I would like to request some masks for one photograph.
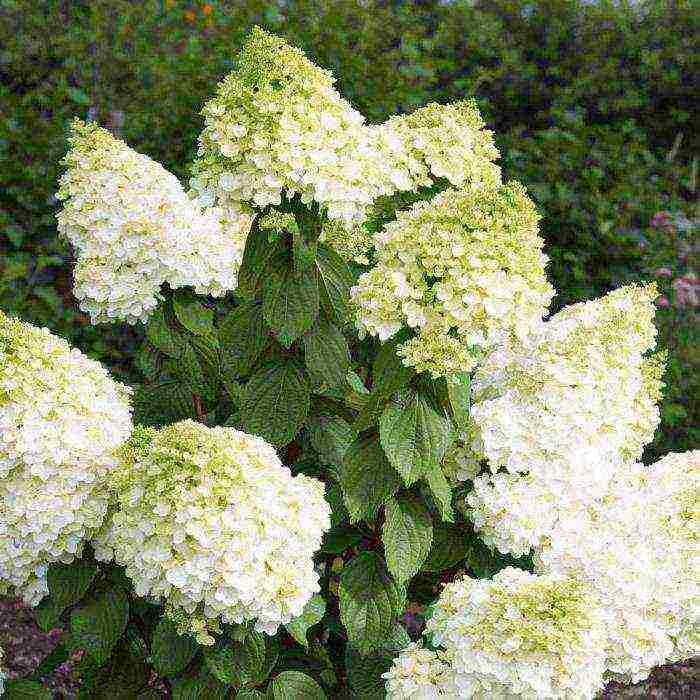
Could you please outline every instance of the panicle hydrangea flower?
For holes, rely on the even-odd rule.
[[[500,158],[491,131],[487,130],[474,100],[463,100],[446,105],[431,103],[409,114],[391,117],[384,123],[370,127],[388,171],[392,186],[398,191],[415,191],[422,187],[430,186],[437,179],[446,179],[454,188],[460,188],[468,184],[487,189],[493,189],[501,184],[500,168],[492,162]]]
[[[46,573],[49,565],[56,562],[69,563],[81,554],[84,542],[101,526],[108,506],[107,475],[115,465],[114,452],[129,436],[131,429],[130,389],[112,380],[104,368],[49,332],[0,313],[0,594],[14,592],[31,605],[36,605],[47,593]]]
[[[445,106],[432,103],[408,116],[396,117],[373,127],[335,90],[333,74],[313,64],[300,49],[288,45],[283,39],[256,27],[241,51],[235,71],[220,83],[216,96],[204,106],[205,127],[199,139],[198,157],[193,168],[192,186],[208,201],[237,206],[242,202],[258,207],[281,204],[284,192],[289,197],[299,194],[303,202],[317,201],[331,219],[342,223],[339,227],[330,226],[326,233],[343,254],[364,264],[371,241],[366,231],[359,226],[375,198],[400,191],[415,190],[443,177],[457,187],[472,182],[494,186],[500,182],[500,169],[491,162],[499,156],[490,131],[486,130],[475,103],[465,101]],[[347,227],[353,242],[339,234]]]
[[[606,495],[588,506],[561,518],[544,543],[536,552],[535,562],[539,571],[575,576],[596,593],[611,616],[606,651],[606,670],[609,677],[629,682],[643,681],[654,667],[670,661],[689,658],[700,653],[700,592],[698,540],[698,505],[700,493],[700,451],[679,454],[670,454],[650,467],[630,462],[620,468]]]
[[[542,252],[543,241],[538,234],[538,213],[521,184],[511,183],[496,189],[485,190],[471,187],[459,190],[447,190],[402,212],[375,235],[377,265],[361,276],[351,293],[356,309],[356,323],[361,334],[375,335],[384,341],[406,326],[415,329],[416,337],[398,347],[404,364],[437,376],[474,369],[480,350],[512,336],[525,337],[541,319],[554,293],[545,276],[546,258]]]
[[[566,501],[571,497],[570,490],[566,487],[559,492],[554,491],[550,482],[538,480],[531,475],[514,475],[506,473],[499,473],[492,476],[478,476],[473,481],[473,489],[467,497],[468,514],[481,539],[491,548],[518,557],[526,555],[534,548],[539,546],[556,525],[560,513],[568,513],[572,505]]]
[[[596,484],[603,490],[607,484],[610,464],[639,457],[644,445],[651,440],[659,419],[657,404],[661,394],[662,355],[645,357],[645,353],[654,347],[656,331],[653,323],[655,287],[624,286],[599,299],[569,306],[553,316],[522,341],[503,344],[488,355],[476,370],[472,387],[473,403],[471,415],[478,429],[473,449],[484,456],[494,472],[501,466],[511,473],[529,473],[570,484],[574,488]]]
[[[219,84],[216,96],[204,106],[205,127],[200,136],[198,156],[193,168],[192,186],[211,202],[236,205],[244,202],[259,207],[281,204],[283,191],[290,197],[298,193],[307,204],[313,200],[326,207],[329,217],[350,222],[363,218],[364,211],[376,195],[371,185],[376,179],[377,156],[362,116],[335,90],[333,74],[314,65],[301,50],[256,26],[240,53],[236,70]]]
[[[146,320],[158,303],[160,286],[166,282],[174,288],[192,285],[197,293],[220,296],[235,288],[251,217],[224,207],[204,208],[186,193],[176,177],[150,158],[135,151],[101,127],[76,120],[72,126],[71,147],[65,159],[67,169],[61,179],[57,196],[65,201],[63,210],[57,216],[59,230],[75,247],[78,259],[74,274],[74,293],[94,323],[122,319],[130,323]]]
[[[654,288],[629,286],[617,290],[600,299],[571,306],[556,314],[523,343],[505,344],[489,354],[474,375],[472,416],[475,438],[463,450],[470,459],[485,457],[492,472],[502,467],[509,473],[478,477],[467,499],[473,523],[486,543],[504,553],[519,556],[540,545],[545,537],[555,530],[560,519],[569,517],[608,492],[610,480],[627,460],[639,457],[644,445],[649,442],[659,421],[658,403],[662,390],[663,355],[643,355],[654,346],[653,306]]]
[[[387,700],[433,700],[441,698],[452,698],[459,697],[458,690],[454,683],[452,670],[448,662],[442,658],[440,653],[426,648],[418,643],[411,643],[395,658],[391,669],[382,675],[386,682]]]
[[[463,698],[503,697],[539,698],[593,698],[603,684],[605,628],[605,616],[596,598],[583,583],[573,578],[555,575],[536,575],[510,567],[498,573],[492,580],[464,578],[447,585],[441,594],[425,629],[434,644],[444,648],[444,658],[449,660],[456,692],[450,697]]]
[[[120,505],[94,544],[99,559],[114,559],[125,567],[138,595],[164,599],[170,615],[203,643],[214,642],[208,631],[217,628],[218,620],[228,623],[240,623],[255,620],[256,629],[269,634],[301,613],[307,601],[320,589],[312,558],[330,524],[323,483],[302,475],[293,478],[270,445],[261,438],[223,427],[209,428],[192,421],[184,421],[162,429],[138,428],[122,453],[121,468],[114,473],[113,486]]]

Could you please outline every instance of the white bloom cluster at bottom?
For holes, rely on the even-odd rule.
[[[48,592],[46,576],[48,567],[55,562],[69,563],[81,553],[84,544],[101,525],[108,508],[107,475],[115,464],[114,451],[127,440],[131,431],[130,389],[114,381],[100,364],[88,358],[56,335],[0,313],[0,595],[8,592],[22,597],[27,604],[36,605]]]
[[[384,675],[390,700],[433,697],[474,698],[592,698],[603,685],[605,617],[597,599],[584,582],[560,575],[534,575],[518,569],[506,568],[489,581],[465,578],[446,585],[427,624],[427,633],[433,644],[442,648],[437,654],[410,647],[395,660],[394,667]]]
[[[412,643],[401,652],[400,656],[396,658],[391,669],[382,676],[386,680],[387,698],[392,699],[419,700],[430,700],[441,698],[459,697],[457,688],[454,683],[454,675],[448,662],[441,658],[441,653],[425,648],[416,643]]]
[[[700,654],[700,553],[697,548],[700,494],[700,450],[681,454],[670,454],[649,467],[636,463],[617,464],[605,495],[586,500],[562,483],[559,488],[531,477],[506,474],[477,478],[469,498],[470,514],[485,543],[502,551],[520,555],[534,551],[537,572],[577,578],[595,593],[608,614],[605,668],[606,677],[628,682],[643,680],[655,666]]]
[[[670,454],[648,468],[640,464],[627,464],[618,474],[608,495],[587,508],[561,518],[544,545],[535,551],[536,569],[576,577],[597,593],[603,605],[611,614],[606,652],[607,676],[628,682],[645,679],[654,667],[672,661],[689,658],[700,653],[700,554],[698,550],[700,487],[700,450],[681,454]]]
[[[113,484],[120,506],[94,544],[98,559],[116,558],[134,583],[137,594],[165,599],[167,613],[180,625],[181,631],[193,633],[200,643],[214,643],[209,631],[218,629],[218,619],[230,624],[255,620],[256,630],[274,635],[279,626],[296,617],[319,587],[312,557],[320,546],[323,533],[330,528],[330,513],[321,482],[302,475],[295,477],[281,463],[273,448],[261,438],[223,427],[209,428],[192,421],[184,421],[159,430],[138,427],[122,453],[122,467],[115,472]]]

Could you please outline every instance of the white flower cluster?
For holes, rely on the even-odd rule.
[[[436,179],[446,179],[455,189],[470,184],[478,188],[493,188],[500,184],[501,177],[500,168],[493,163],[499,156],[491,131],[485,130],[485,125],[474,100],[464,100],[446,105],[431,103],[407,115],[395,116],[380,125],[370,127],[383,161],[390,169],[389,176],[392,184],[397,191],[415,191],[422,187],[430,186]]]
[[[640,458],[643,446],[651,440],[659,420],[658,401],[661,397],[663,362],[661,355],[644,356],[655,345],[654,306],[655,288],[630,286],[619,289],[598,300],[574,304],[557,313],[523,341],[504,344],[488,355],[474,374],[472,417],[476,434],[468,449],[475,455],[485,458],[494,475],[477,478],[468,500],[474,522],[487,543],[506,553],[525,554],[555,527],[558,518],[606,493],[611,479],[620,463]],[[502,467],[507,473],[494,473]]]
[[[505,568],[491,580],[462,579],[449,584],[443,590],[428,621],[426,633],[433,644],[442,648],[439,654],[416,663],[416,650],[410,649],[395,660],[394,667],[386,674],[388,695],[391,700],[418,697],[478,698],[496,698],[517,697],[538,700],[544,698],[592,699],[602,686],[604,657],[605,619],[597,600],[584,583],[573,578],[551,574],[539,576],[515,568]],[[412,690],[427,686],[431,683],[441,691],[431,695],[411,695]]]
[[[394,661],[393,666],[382,676],[386,681],[387,700],[428,700],[459,697],[457,687],[454,683],[454,676],[450,664],[441,657],[441,653],[425,648],[416,642],[407,646]]]
[[[619,471],[607,495],[587,507],[559,519],[556,529],[535,552],[537,569],[576,577],[597,594],[611,617],[606,648],[606,668],[608,676],[628,682],[645,679],[653,667],[672,661],[689,658],[700,653],[700,553],[698,549],[700,488],[700,451],[681,454],[670,454],[649,467],[639,464],[626,464]]]
[[[316,66],[300,50],[287,44],[284,40],[255,27],[240,54],[236,70],[220,83],[216,96],[204,106],[205,127],[200,137],[198,156],[193,169],[192,187],[211,202],[237,206],[244,202],[259,207],[281,204],[283,191],[290,197],[298,193],[304,202],[315,201],[327,207],[329,216],[351,222],[357,220],[373,199],[371,183],[377,179],[376,164],[363,116],[336,92],[331,73]]]
[[[209,428],[192,421],[184,421],[162,429],[138,428],[122,452],[121,467],[113,474],[113,487],[120,505],[94,543],[98,559],[114,559],[125,567],[138,595],[164,599],[172,617],[181,623],[182,630],[194,634],[201,643],[213,643],[209,631],[217,629],[217,620],[234,624],[254,620],[256,629],[273,635],[280,625],[299,615],[319,586],[312,558],[330,524],[323,483],[302,475],[295,477],[281,463],[273,448],[260,438],[229,428]]]
[[[78,259],[74,274],[74,293],[94,323],[123,319],[130,323],[146,320],[158,303],[160,286],[166,282],[173,288],[191,286],[199,293],[220,296],[235,288],[251,217],[223,207],[205,208],[185,192],[177,178],[147,156],[138,153],[95,124],[85,124],[76,120],[72,127],[71,148],[65,159],[66,168],[57,197],[66,201],[58,217],[58,229],[74,246]]]
[[[554,316],[527,340],[502,346],[490,354],[474,375],[472,415],[475,435],[464,454],[472,459],[483,458],[494,474],[474,478],[474,488],[467,498],[470,518],[486,543],[502,552],[520,556],[534,550],[538,573],[574,577],[594,591],[608,617],[605,646],[605,676],[629,681],[644,679],[652,668],[667,661],[686,658],[700,652],[700,582],[698,578],[697,512],[700,453],[670,455],[648,468],[636,462],[659,421],[657,403],[661,394],[662,357],[647,354],[655,345],[653,287],[628,287],[619,289],[598,300],[570,306]]]
[[[543,241],[538,234],[538,213],[521,184],[511,183],[492,189],[469,187],[458,190],[449,189],[398,214],[396,219],[375,235],[378,265],[359,278],[351,293],[356,309],[356,324],[361,334],[375,335],[384,341],[406,326],[415,329],[416,335],[398,348],[405,364],[438,376],[473,369],[482,350],[512,337],[525,338],[535,325],[540,323],[554,292],[545,275],[546,258],[542,252]]]
[[[385,182],[374,193],[375,197],[403,191],[416,192],[431,185],[437,180],[444,179],[454,187],[497,188],[501,183],[500,168],[492,162],[499,157],[491,131],[486,130],[478,109],[473,101],[462,101],[446,105],[432,103],[408,115],[394,116],[382,124],[369,127],[377,164],[376,171]],[[328,220],[324,225],[319,240],[332,248],[348,261],[366,265],[370,264],[374,243],[368,228],[360,222],[349,226],[340,221]],[[375,212],[373,208],[369,210],[369,217]]]
[[[498,156],[491,132],[487,131],[474,103],[461,102],[446,106],[431,104],[408,116],[393,118],[381,125],[367,126],[364,118],[335,90],[333,74],[314,65],[300,49],[288,45],[283,39],[255,27],[241,52],[235,70],[218,87],[217,95],[204,106],[205,127],[199,139],[198,157],[193,168],[192,186],[205,201],[236,207],[244,203],[257,207],[281,204],[283,194],[290,198],[298,194],[303,202],[318,202],[332,220],[338,220],[352,230],[364,220],[369,206],[377,197],[429,185],[437,178],[445,178],[458,187],[469,181],[494,183],[500,176],[499,168],[492,163]],[[348,247],[342,236],[334,239],[341,244],[339,252],[364,261],[368,236],[355,228],[356,249]]]
[[[81,553],[84,542],[101,526],[108,506],[107,475],[115,464],[113,453],[129,436],[131,429],[129,389],[113,381],[103,367],[46,330],[19,321],[0,312],[0,594],[11,592],[21,596],[28,604],[35,605],[47,594],[46,573],[49,565],[56,562],[69,563]]]

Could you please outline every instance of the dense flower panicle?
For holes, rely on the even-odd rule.
[[[582,582],[572,578],[555,575],[536,575],[509,567],[498,573],[492,580],[462,579],[447,585],[438,599],[426,630],[434,644],[444,648],[444,658],[448,659],[457,691],[452,697],[470,698],[493,697],[548,698],[592,698],[602,686],[605,632],[605,617],[596,599]]]
[[[492,163],[499,154],[474,102],[463,101],[450,105],[431,104],[407,116],[393,118],[373,127],[335,90],[333,74],[313,64],[300,49],[288,45],[283,39],[256,27],[241,51],[235,71],[220,83],[216,96],[204,106],[205,127],[199,139],[198,157],[193,168],[192,186],[208,201],[236,207],[243,203],[258,207],[281,204],[283,196],[300,195],[303,202],[317,201],[332,220],[340,222],[351,232],[356,248],[340,236],[331,238],[342,244],[339,251],[362,263],[372,242],[360,225],[374,199],[400,191],[413,191],[443,178],[458,187],[470,183],[493,186],[500,182],[500,169]],[[330,228],[327,233],[331,235],[343,229]]]
[[[651,440],[659,419],[657,404],[661,393],[662,355],[645,357],[645,353],[654,347],[656,330],[653,324],[655,287],[628,286],[618,289],[599,299],[567,307],[539,326],[534,333],[523,341],[501,345],[486,357],[474,376],[472,417],[478,428],[478,436],[473,448],[487,459],[493,472],[502,467],[512,473],[529,473],[556,479],[573,487],[595,486],[605,489],[610,471],[604,466],[639,457],[643,446]]]
[[[198,293],[219,296],[235,288],[251,217],[224,207],[204,208],[186,193],[176,177],[148,157],[136,152],[101,127],[76,121],[73,125],[70,150],[65,159],[67,169],[61,179],[58,197],[66,202],[58,217],[58,229],[75,247],[78,260],[75,271],[74,293],[94,322],[108,322],[122,319],[132,323],[145,320],[158,304],[160,286],[166,282],[174,288],[192,285]]]
[[[654,667],[670,661],[689,658],[700,653],[700,554],[698,550],[698,503],[700,499],[700,451],[679,454],[670,454],[650,467],[633,463],[624,465],[617,473],[606,495],[587,507],[560,519],[556,527],[537,551],[535,559],[538,570],[575,576],[595,591],[611,615],[606,652],[606,668],[608,676],[629,682],[645,679]]]
[[[81,554],[85,540],[102,525],[108,503],[106,476],[115,464],[113,453],[129,436],[131,429],[130,389],[113,381],[103,367],[49,332],[0,313],[0,595],[12,591],[34,606],[47,594],[46,572],[49,565],[56,562],[68,563]]]
[[[491,131],[485,129],[485,124],[474,100],[464,100],[445,105],[431,103],[409,114],[391,117],[384,123],[370,127],[393,186],[398,191],[415,191],[422,187],[430,186],[435,180],[444,179],[457,189],[469,184],[486,189],[493,189],[501,184],[500,168],[492,162],[500,158]]]
[[[387,700],[433,700],[441,698],[452,698],[459,697],[459,691],[454,682],[452,670],[448,662],[437,652],[424,648],[419,643],[412,643],[406,647],[394,661],[390,670],[383,674],[382,678],[386,681]]]
[[[148,428],[138,429],[122,453],[122,466],[114,473],[113,486],[120,505],[94,544],[98,558],[116,558],[134,583],[137,594],[164,599],[173,618],[187,621],[187,628],[203,643],[213,642],[206,629],[216,629],[217,620],[232,624],[255,620],[257,630],[273,635],[279,626],[301,613],[305,604],[319,588],[312,557],[330,523],[323,483],[305,476],[292,477],[271,446],[260,438],[229,428],[208,428],[192,421],[182,421],[159,431]]]
[[[241,51],[236,70],[219,84],[216,96],[204,106],[205,127],[200,137],[198,155],[193,170],[192,186],[210,201],[228,205],[250,204],[258,207],[281,204],[283,191],[289,196],[300,194],[304,202],[315,201],[326,207],[330,217],[350,222],[363,218],[364,211],[373,199],[372,184],[377,163],[376,149],[372,148],[363,116],[336,92],[331,73],[314,65],[300,49],[288,45],[284,40],[256,27]]]
[[[405,364],[437,376],[474,369],[480,351],[512,336],[524,337],[540,322],[554,293],[545,276],[546,258],[542,252],[543,241],[538,234],[538,213],[520,184],[511,183],[496,189],[467,188],[460,190],[447,190],[402,212],[376,235],[377,265],[362,276],[351,292],[356,308],[356,324],[361,333],[378,336],[383,342],[406,326],[415,329],[417,336],[399,349]]]
[[[577,506],[576,496],[567,489],[558,492],[553,489],[551,482],[541,481],[530,475],[514,475],[506,473],[499,473],[492,476],[479,476],[474,479],[473,488],[466,500],[469,507],[469,517],[482,540],[491,548],[518,557],[525,555],[541,544],[544,538],[552,532],[562,512],[568,516]]]

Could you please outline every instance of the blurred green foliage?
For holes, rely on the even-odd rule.
[[[68,247],[55,236],[55,192],[68,122],[75,115],[97,119],[118,132],[131,145],[185,178],[201,125],[199,109],[231,66],[241,41],[253,24],[259,24],[304,48],[313,60],[335,72],[341,92],[373,122],[426,103],[475,96],[498,139],[506,175],[522,180],[540,206],[558,305],[597,295],[626,281],[649,277],[649,250],[645,243],[651,217],[660,210],[692,212],[696,193],[693,159],[698,153],[697,76],[700,72],[700,16],[696,0],[643,0],[639,2],[587,2],[579,0],[287,0],[277,3],[251,0],[3,0],[0,13],[0,307],[63,335],[126,379],[131,377],[133,350],[143,330],[89,325],[72,298]],[[698,409],[684,393],[698,390],[687,379],[697,365],[696,315],[684,313],[682,320],[662,320],[662,341],[670,346],[669,392],[658,449],[687,449],[698,436],[690,431]],[[656,258],[665,251],[663,239],[654,249]]]

